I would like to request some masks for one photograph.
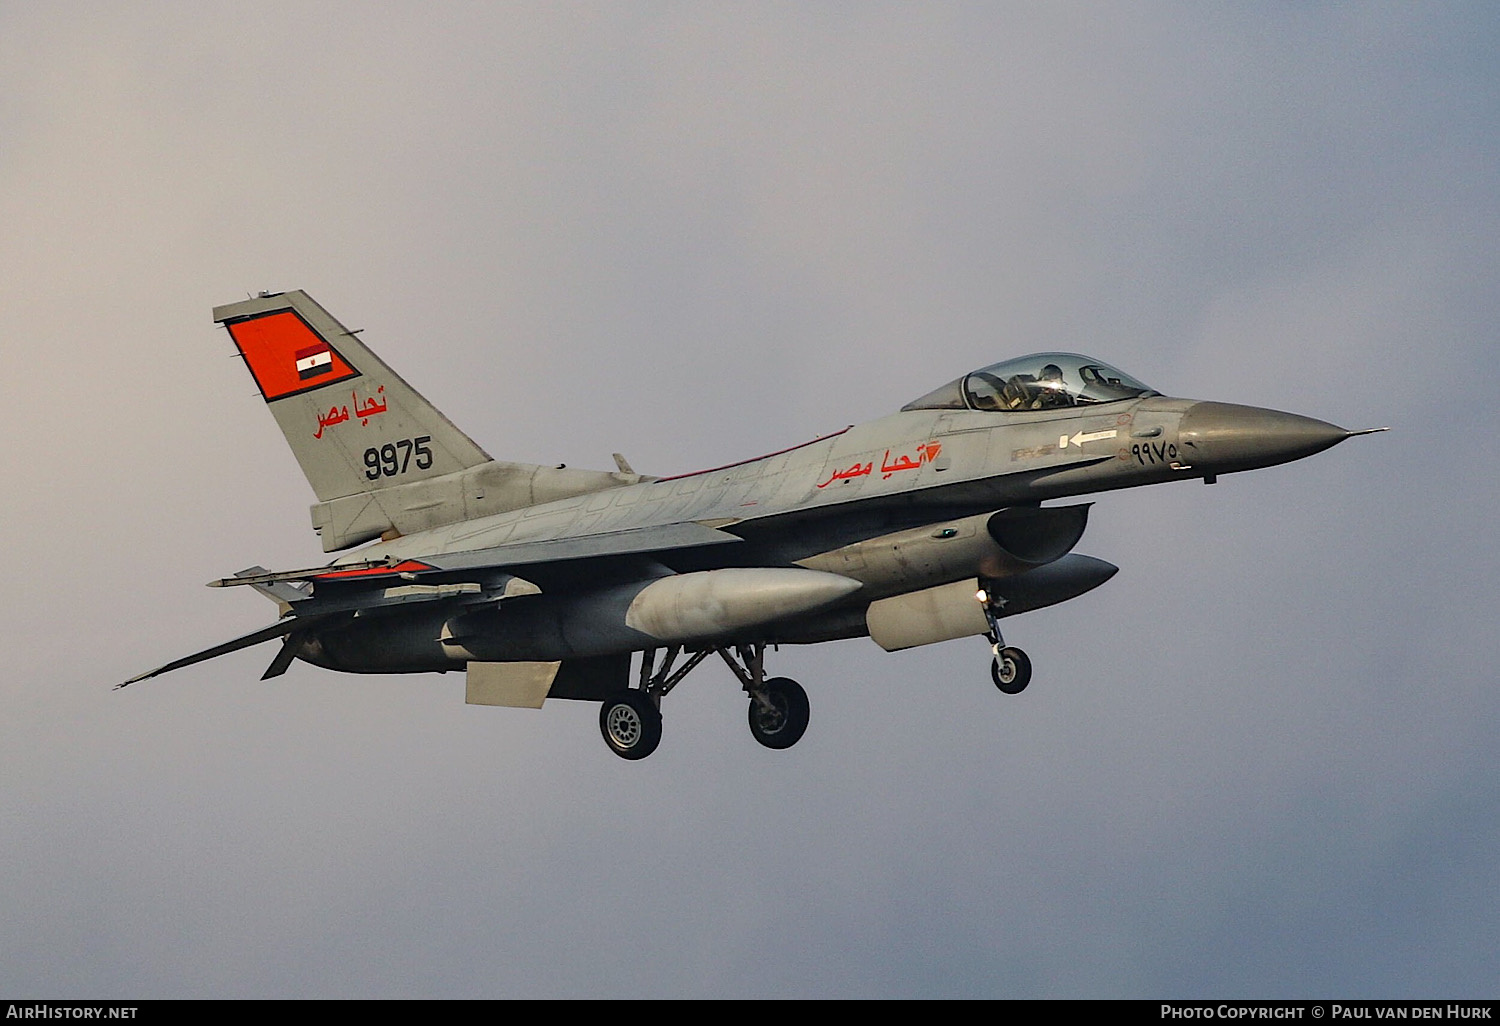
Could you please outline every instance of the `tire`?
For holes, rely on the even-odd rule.
[[[642,760],[655,751],[661,739],[662,718],[652,699],[639,690],[626,690],[615,694],[604,700],[600,713],[600,729],[606,743],[615,754],[626,760]]]
[[[757,742],[768,748],[779,750],[790,748],[798,742],[806,731],[810,717],[810,705],[805,691],[797,682],[788,678],[773,678],[764,682],[763,691],[768,702],[774,707],[774,711],[768,711],[753,696],[749,702],[748,717],[751,732]]]
[[[1012,646],[1001,649],[998,657],[992,663],[991,671],[994,684],[1004,694],[1018,694],[1025,690],[1031,679],[1032,669],[1029,657],[1021,650]]]

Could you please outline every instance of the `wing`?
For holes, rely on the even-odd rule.
[[[605,561],[668,555],[675,552],[744,543],[739,535],[693,522],[677,522],[656,526],[549,540],[523,542],[425,557],[423,561],[437,570],[456,571],[475,569],[518,568],[524,573],[532,570],[538,577],[548,577],[549,564],[561,564],[584,560]]]
[[[556,540],[529,542],[402,561],[370,560],[273,573],[256,567],[210,583],[212,587],[250,586],[291,611],[275,624],[173,661],[116,685],[116,689],[203,661],[335,621],[399,605],[440,602],[463,604],[495,603],[543,590],[531,578],[558,585],[582,575],[651,578],[669,572],[652,558],[673,551],[741,543],[740,537],[695,523],[675,523],[662,526]],[[279,675],[290,664],[293,648],[286,644],[266,672],[267,677]]]

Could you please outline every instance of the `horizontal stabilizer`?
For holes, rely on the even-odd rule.
[[[116,690],[165,673],[284,636],[342,614],[330,614],[310,617],[289,617],[269,626],[213,647],[176,660],[150,671],[131,678],[115,686]]]

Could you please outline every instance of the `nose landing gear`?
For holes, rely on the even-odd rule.
[[[1030,659],[1023,650],[1005,645],[998,621],[999,615],[1006,601],[989,586],[982,585],[976,594],[976,599],[980,602],[990,629],[987,635],[993,654],[991,674],[995,686],[1004,694],[1018,694],[1025,690],[1031,680],[1032,670]]]
[[[998,649],[992,662],[991,673],[994,684],[1004,694],[1018,694],[1026,688],[1031,679],[1031,664],[1028,656],[1020,648],[1008,647],[1001,648],[997,642],[993,647]]]

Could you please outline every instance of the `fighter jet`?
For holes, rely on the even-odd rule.
[[[1307,417],[1240,405],[1167,397],[1102,361],[1072,353],[1041,353],[998,363],[951,380],[887,416],[763,456],[667,478],[639,474],[617,453],[613,472],[495,461],[304,292],[262,295],[215,309],[316,495],[310,519],[326,553],[363,546],[319,566],[280,572],[251,567],[210,586],[249,586],[278,604],[281,617],[268,626],[134,677],[119,687],[266,641],[281,643],[262,680],[283,674],[294,660],[354,674],[464,671],[471,704],[540,708],[547,698],[599,702],[601,733],[612,752],[630,761],[651,755],[662,737],[661,701],[706,657],[721,656],[747,693],[749,731],[767,749],[789,749],[809,725],[809,699],[797,681],[766,675],[767,648],[868,636],[887,652],[981,634],[991,643],[991,680],[1002,693],[1018,694],[1032,679],[1030,658],[1003,639],[1001,620],[1083,595],[1115,575],[1116,565],[1072,551],[1085,530],[1090,503],[1044,505],[1084,494],[1170,481],[1202,481],[1307,457],[1360,433]]]

